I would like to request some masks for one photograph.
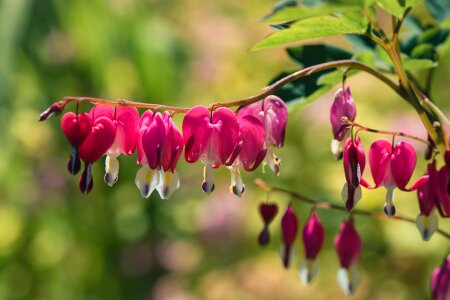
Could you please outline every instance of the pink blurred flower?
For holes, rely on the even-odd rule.
[[[431,285],[432,299],[435,300],[448,300],[450,297],[450,253],[443,262],[441,266],[436,268],[433,272],[431,281]]]
[[[323,226],[315,210],[313,210],[303,229],[303,242],[305,253],[305,258],[301,263],[299,271],[301,280],[305,284],[309,284],[317,274],[319,270],[319,266],[318,262],[316,258],[323,244],[325,236],[325,231]]]
[[[262,218],[264,222],[264,226],[263,229],[258,238],[258,241],[261,246],[264,246],[268,244],[270,240],[270,235],[268,229],[269,224],[270,224],[275,217],[278,212],[278,207],[276,204],[272,203],[261,203],[259,207],[259,210]]]
[[[296,238],[298,230],[298,223],[297,218],[293,209],[291,205],[289,205],[285,213],[282,218],[281,223],[283,245],[281,249],[281,255],[284,267],[287,268],[289,267],[294,253],[293,248],[294,242]]]
[[[334,244],[340,263],[341,267],[338,272],[338,283],[346,294],[352,294],[360,283],[360,276],[356,266],[360,258],[362,246],[361,238],[354,227],[354,222],[352,217],[341,224],[339,233],[335,236]]]

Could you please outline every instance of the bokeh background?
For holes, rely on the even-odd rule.
[[[341,162],[337,164],[330,152],[331,130],[328,123],[328,111],[335,89],[309,106],[291,113],[285,147],[277,152],[283,161],[281,177],[258,170],[252,174],[244,173],[247,190],[241,200],[228,192],[229,173],[224,167],[217,171],[216,191],[208,196],[201,192],[202,165],[180,162],[178,169],[182,186],[167,202],[155,195],[142,200],[133,182],[137,168],[134,158],[121,157],[120,181],[111,189],[102,183],[103,161],[94,168],[95,188],[88,196],[82,196],[77,187],[78,180],[65,171],[70,149],[59,128],[59,117],[38,124],[37,117],[47,106],[65,96],[88,96],[190,106],[254,95],[275,75],[286,68],[295,68],[281,49],[252,52],[247,50],[272,30],[257,20],[271,9],[274,1],[132,0],[1,0],[0,8],[0,299],[184,299],[345,299],[336,282],[338,263],[333,248],[333,239],[345,214],[334,211],[318,211],[328,234],[320,257],[321,274],[310,287],[303,286],[298,279],[297,266],[302,256],[301,244],[297,244],[298,253],[293,268],[284,270],[278,254],[280,243],[279,229],[280,213],[271,226],[272,242],[267,248],[260,248],[255,241],[263,225],[256,207],[267,196],[251,182],[259,177],[275,186],[285,187],[311,197],[341,203],[340,194],[344,179]],[[430,273],[442,260],[449,248],[449,242],[437,234],[428,242],[423,242],[414,224],[356,217],[356,226],[362,237],[364,249],[360,265],[363,281],[352,299],[428,299]],[[360,74],[349,80],[358,108],[357,122],[381,129],[399,129],[425,137],[425,132],[413,111],[388,88],[368,75]],[[438,104],[448,109],[449,55],[443,57],[433,82],[433,96]],[[382,212],[385,190],[365,191],[359,208]],[[414,218],[418,213],[416,193],[398,193],[397,210]],[[413,179],[424,173],[423,147],[417,144],[419,162]],[[272,194],[269,200],[277,202],[282,210],[291,199],[281,194]],[[295,203],[295,207],[303,224],[309,213],[309,206]],[[365,149],[376,137],[371,133],[361,133]],[[449,220],[440,220],[442,228],[450,231]],[[420,6],[415,12],[418,16],[428,17]],[[333,39],[336,43],[348,47],[342,39]],[[181,124],[181,116],[175,116],[176,123]]]

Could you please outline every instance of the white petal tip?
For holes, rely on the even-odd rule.
[[[361,278],[359,272],[356,268],[356,267],[353,266],[349,268],[351,269],[340,268],[338,271],[337,276],[337,280],[338,284],[347,296],[348,295],[352,295],[355,291],[359,284],[361,280]]]
[[[299,270],[299,276],[301,280],[304,285],[310,285],[314,278],[315,278],[319,271],[319,264],[317,260],[312,261],[310,260],[304,259],[300,265]]]
[[[422,214],[418,215],[417,219],[416,220],[416,224],[419,231],[423,240],[425,241],[429,241],[431,237],[438,228],[438,219],[434,213],[433,211],[429,216],[423,215]]]

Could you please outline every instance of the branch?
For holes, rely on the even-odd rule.
[[[312,205],[316,208],[321,209],[332,209],[340,211],[347,212],[347,210],[345,207],[334,204],[327,201],[322,201],[309,198],[295,192],[290,191],[286,189],[278,187],[271,187],[265,182],[260,179],[255,179],[255,185],[270,192],[280,192],[289,195],[295,199],[304,203]],[[388,217],[382,213],[376,213],[364,210],[354,209],[351,214],[369,217],[376,219],[383,220],[397,220],[404,221],[409,223],[416,224],[416,220],[414,219],[397,213],[397,214],[391,217]],[[450,240],[450,233],[438,228],[436,231],[437,232],[444,237]]]
[[[393,131],[379,130],[366,127],[355,122],[350,121],[348,118],[344,117],[343,116],[342,121],[343,123],[356,128],[362,131],[364,131],[374,133],[390,135],[395,136],[400,136],[409,138],[423,143],[427,145],[430,145],[429,141],[426,140],[419,137],[408,134],[403,132],[397,131]]]
[[[407,95],[403,91],[397,84],[388,77],[379,71],[365,64],[355,60],[339,60],[320,64],[306,68],[291,74],[266,87],[259,93],[253,96],[241,99],[233,100],[226,102],[219,102],[211,104],[208,108],[212,111],[220,107],[229,107],[246,106],[263,99],[293,80],[308,76],[316,72],[334,68],[347,67],[362,70],[372,75],[385,83],[404,99],[407,99]],[[121,99],[117,101],[112,101],[104,99],[88,97],[67,97],[55,103],[40,115],[39,121],[46,120],[53,112],[62,112],[68,103],[73,102],[89,102],[93,104],[103,104],[113,106],[132,106],[137,108],[141,108],[155,110],[162,110],[177,113],[186,113],[190,108],[179,107],[130,101]]]

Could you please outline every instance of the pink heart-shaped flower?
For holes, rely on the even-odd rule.
[[[116,128],[112,120],[106,117],[101,117],[96,119],[90,133],[84,142],[80,145],[79,150],[79,155],[82,160],[86,163],[93,163],[102,157],[106,152],[110,148],[114,141],[116,132]]]
[[[83,143],[83,142],[88,136],[91,132],[91,120],[90,116],[86,113],[79,114],[77,115],[72,112],[68,112],[62,117],[61,122],[61,128],[65,136],[72,146],[77,147]]]

